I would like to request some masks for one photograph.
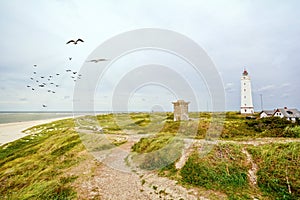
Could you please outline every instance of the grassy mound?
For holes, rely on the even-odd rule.
[[[300,143],[294,143],[280,144],[271,144],[260,146],[248,148],[252,155],[254,160],[257,164],[259,169],[257,173],[258,180],[258,184],[261,190],[264,194],[272,199],[300,199]]]
[[[79,152],[83,152],[84,148],[77,133],[73,129],[74,125],[72,120],[63,120],[49,124],[33,127],[28,130],[33,134],[1,147],[0,152],[0,193],[1,199],[72,199],[76,197],[76,193],[70,185],[77,177],[65,175],[65,172],[73,166],[85,159],[79,155]]]

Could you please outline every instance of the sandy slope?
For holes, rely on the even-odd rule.
[[[22,133],[22,131],[26,129],[40,124],[49,123],[53,121],[59,120],[62,119],[70,118],[73,116],[68,116],[70,117],[65,117],[48,119],[31,121],[22,122],[8,123],[4,124],[0,124],[0,146],[7,143],[14,141],[27,135],[26,133]]]

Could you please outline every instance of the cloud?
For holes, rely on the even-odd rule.
[[[27,101],[29,99],[25,98],[19,98],[20,101]]]
[[[276,88],[276,86],[274,85],[267,85],[265,86],[264,86],[256,90],[258,92],[263,92],[272,90]]]
[[[230,82],[231,83],[226,83],[224,87],[226,92],[229,93],[231,93],[235,91],[234,83]]]

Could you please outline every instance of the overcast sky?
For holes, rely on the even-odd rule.
[[[300,1],[294,0],[283,1],[265,0],[230,0],[226,1],[190,0],[153,0],[149,1],[127,0],[102,0],[88,1],[74,0],[39,1],[3,0],[0,4],[0,74],[0,111],[33,111],[73,110],[73,101],[74,79],[78,74],[72,73],[80,71],[90,54],[101,44],[112,37],[127,31],[143,28],[156,28],[172,30],[186,36],[200,45],[212,60],[222,79],[226,96],[226,110],[239,110],[240,104],[240,77],[244,69],[247,69],[252,81],[252,92],[255,111],[261,111],[260,93],[263,98],[263,108],[270,109],[287,106],[300,109],[300,83],[299,79],[300,71],[300,36]],[[173,65],[169,68],[181,66],[183,70],[190,67],[176,58],[168,58],[169,55],[158,52],[139,52],[122,57],[111,66],[110,74],[99,80],[95,96],[95,110],[111,110],[110,105],[112,89],[124,75],[130,74],[133,65],[150,64],[149,58],[155,57],[160,59],[162,65]],[[151,87],[140,87],[128,100],[128,107],[132,110],[172,110],[171,101],[182,98],[190,101],[189,97],[177,96],[169,89],[155,84]],[[205,79],[193,80],[192,71],[184,70],[186,79],[194,84],[200,83],[195,95],[201,99],[199,110],[210,109],[209,92],[205,86]],[[67,40],[81,38],[86,42],[75,45],[66,45]],[[48,85],[44,87],[37,87],[44,82]],[[124,66],[120,73],[118,65]],[[66,68],[73,72],[65,72]],[[43,108],[44,103],[47,107]]]

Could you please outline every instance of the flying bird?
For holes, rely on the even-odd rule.
[[[61,74],[57,73],[56,76],[57,74],[57,76]]]
[[[56,87],[59,87],[59,85],[56,85]]]
[[[33,87],[32,90],[35,90]]]
[[[29,85],[27,85],[27,87],[32,87]]]
[[[54,77],[50,75],[49,78],[50,78]]]
[[[30,79],[33,80],[32,76]]]
[[[32,72],[35,74],[36,74],[36,72]]]
[[[41,76],[41,78],[44,78],[44,76]]]
[[[43,104],[42,106],[44,107],[48,107],[47,106]]]
[[[71,70],[69,69],[67,69],[66,72],[71,72]]]
[[[44,85],[42,84],[40,85],[38,86],[40,87],[44,87]]]
[[[75,40],[77,41],[73,40],[69,40],[66,44],[74,43],[73,44],[75,45],[79,42],[85,42],[83,40],[79,38],[80,39]]]
[[[37,65],[35,64],[32,66],[37,67]]]
[[[72,57],[69,57],[69,60],[72,60]]]
[[[76,74],[78,72],[73,72],[73,74]]]
[[[98,59],[93,59],[86,62],[92,62],[97,63],[103,61],[108,61],[111,59],[102,58]]]

